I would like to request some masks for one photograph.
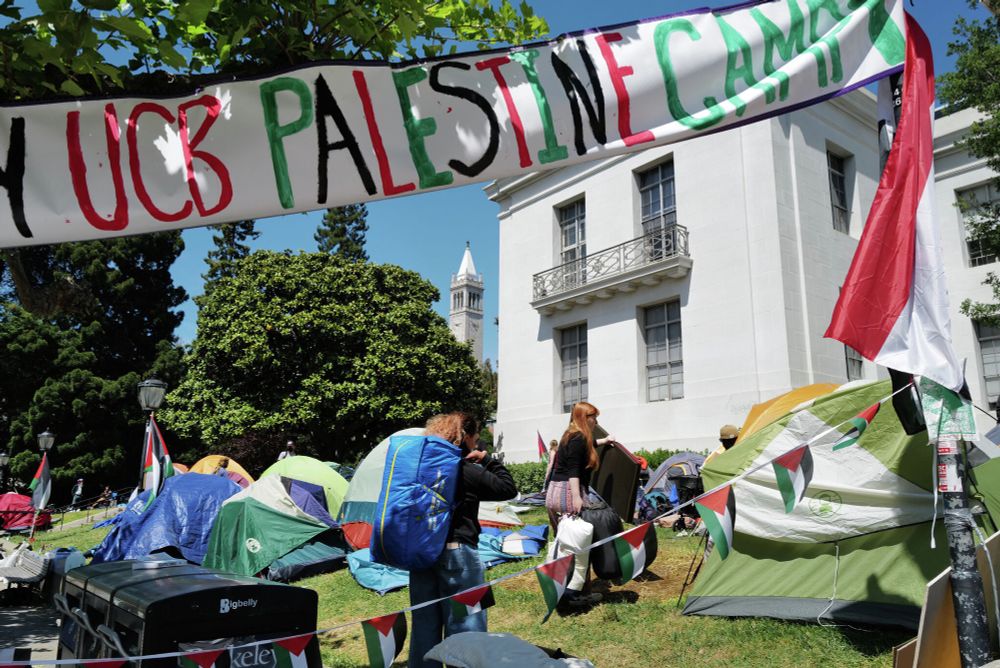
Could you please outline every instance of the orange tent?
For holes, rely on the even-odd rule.
[[[840,385],[827,383],[818,383],[800,387],[753,406],[749,412],[741,428],[736,442],[738,443],[784,415],[800,404],[832,392],[837,389]]]

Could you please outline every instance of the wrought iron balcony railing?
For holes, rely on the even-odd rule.
[[[674,224],[659,228],[642,236],[539,273],[533,275],[533,301],[542,300],[645,267],[662,263],[682,257],[689,258],[688,243],[688,230],[683,226]]]

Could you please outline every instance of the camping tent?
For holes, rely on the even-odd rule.
[[[800,404],[835,391],[839,386],[828,383],[817,383],[799,387],[752,406],[739,431],[737,442],[750,436],[759,430],[790,412]]]
[[[282,476],[296,480],[300,480],[321,486],[324,490],[327,500],[327,509],[331,516],[337,517],[343,500],[348,488],[348,483],[344,478],[325,463],[314,458],[303,456],[291,456],[283,459],[273,464],[260,475],[262,479],[271,476]]]
[[[949,564],[943,523],[936,523],[936,549],[931,549],[931,520],[934,513],[932,455],[925,432],[912,437],[906,436],[890,403],[884,404],[856,444],[833,451],[832,446],[853,424],[842,424],[892,392],[889,380],[840,389],[782,417],[708,462],[701,471],[708,490],[821,434],[831,426],[843,425],[812,444],[813,476],[805,497],[786,515],[771,465],[734,484],[736,515],[733,549],[724,561],[714,549],[688,599],[683,613],[725,616],[763,616],[787,619],[869,623],[916,628],[926,582]]]
[[[666,491],[672,503],[677,502],[676,490],[672,490],[673,484],[670,479],[669,475],[671,467],[678,466],[686,473],[691,471],[698,472],[704,463],[706,456],[688,451],[683,451],[675,454],[662,462],[652,474],[643,490],[643,494],[648,494],[658,489]]]
[[[148,508],[145,507],[149,493],[145,492],[130,502],[118,521],[102,542],[93,552],[93,563],[140,558],[159,551],[175,552],[188,561],[201,565],[204,558],[212,526],[224,501],[241,489],[237,484],[221,476],[191,473],[179,476],[172,476],[166,479],[163,487]]]
[[[245,488],[254,482],[254,478],[239,464],[233,459],[220,455],[215,454],[204,457],[190,467],[189,472],[207,474],[211,475],[216,473],[221,464],[224,460],[228,460],[226,467],[226,476],[241,487]]]
[[[245,575],[254,575],[266,570],[274,561],[287,555],[330,529],[326,523],[303,510],[286,488],[286,479],[277,475],[265,475],[251,486],[235,495],[224,504],[212,530],[204,563],[205,566]],[[299,497],[302,502],[316,501],[309,495]]]
[[[29,530],[32,526],[34,515],[34,510],[31,497],[11,492],[0,494],[0,530],[11,532]],[[34,522],[34,527],[39,528],[48,526],[52,520],[49,512],[41,512]]]
[[[345,538],[352,547],[360,549],[369,547],[377,500],[379,496],[390,437],[402,435],[421,435],[425,431],[420,428],[409,428],[397,432],[383,440],[370,451],[356,469],[344,498],[338,517],[343,529]]]

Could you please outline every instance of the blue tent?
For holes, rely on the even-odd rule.
[[[242,488],[225,477],[193,473],[168,478],[154,501],[144,511],[145,500],[142,495],[133,500],[122,514],[122,518],[112,529],[101,544],[93,550],[93,563],[140,558],[168,548],[190,562],[201,564],[204,558],[212,526],[223,502]]]

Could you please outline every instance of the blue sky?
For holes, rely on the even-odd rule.
[[[466,241],[470,241],[477,270],[484,276],[484,356],[497,363],[497,328],[493,323],[497,313],[498,287],[498,233],[497,206],[487,199],[480,184],[453,189],[370,203],[366,251],[374,262],[395,264],[417,272],[437,286],[443,298],[434,306],[447,319],[449,278],[459,267]],[[698,7],[723,7],[734,2],[622,0],[611,2],[588,0],[532,0],[535,12],[548,20],[552,36],[565,32],[608,25],[672,13]],[[938,73],[952,69],[954,63],[945,54],[955,16],[987,16],[985,9],[970,11],[965,0],[912,0],[906,5],[930,37]],[[313,234],[322,216],[322,211],[258,220],[257,230],[262,234],[252,247],[277,250],[316,251]],[[203,292],[204,259],[212,246],[211,231],[201,228],[184,231],[185,250],[172,269],[173,278],[193,297]],[[182,306],[186,318],[176,332],[182,343],[190,343],[196,335],[197,308],[190,300]]]

